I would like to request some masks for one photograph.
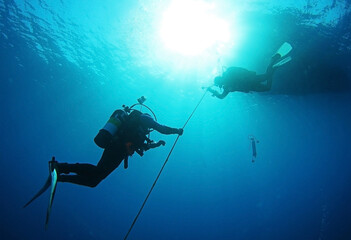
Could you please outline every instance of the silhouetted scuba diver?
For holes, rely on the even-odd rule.
[[[278,50],[273,56],[265,74],[257,75],[256,72],[250,71],[243,68],[237,67],[230,67],[224,72],[222,76],[217,76],[214,80],[214,85],[224,90],[220,93],[210,87],[206,89],[217,97],[221,99],[225,98],[229,92],[233,92],[237,91],[246,93],[251,91],[262,92],[271,90],[273,74],[276,68],[283,65],[291,60],[291,56],[285,57],[292,49],[291,45],[289,43],[285,42]]]
[[[149,132],[153,129],[163,134],[183,134],[183,128],[173,128],[159,124],[148,114],[131,109],[135,104],[130,108],[124,106],[124,109],[117,110],[113,113],[103,129],[100,130],[94,140],[97,145],[104,149],[102,156],[97,165],[76,163],[75,164],[52,162],[53,166],[57,171],[58,175],[58,182],[67,182],[92,187],[96,186],[120,165],[124,159],[124,167],[128,168],[128,157],[133,155],[136,151],[141,156],[143,156],[144,151],[164,145],[164,141],[155,142],[149,139]],[[69,173],[75,173],[73,176]]]

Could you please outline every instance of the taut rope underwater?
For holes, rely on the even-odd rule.
[[[136,216],[127,233],[124,238],[124,240],[126,240],[128,237],[134,225],[142,211],[149,197],[159,178],[164,168],[168,161],[170,156],[173,151],[176,144],[180,136],[181,135],[178,135],[167,157],[164,163],[155,180],[146,197],[139,211]],[[183,128],[184,129],[191,118],[204,98],[207,92],[207,90],[206,90],[202,97],[187,120],[184,125]]]

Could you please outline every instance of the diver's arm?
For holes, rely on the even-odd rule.
[[[230,92],[226,90],[222,90],[224,91],[220,94],[214,95],[220,99],[224,99],[228,94]]]
[[[208,88],[208,91],[212,93],[214,97],[215,96],[219,98],[219,99],[223,99],[224,98],[228,95],[229,91],[225,89],[223,91],[221,94],[217,91],[210,88]]]
[[[169,135],[170,134],[177,134],[182,135],[183,133],[183,129],[181,128],[173,128],[163,125],[160,124],[153,120],[150,116],[144,115],[143,114],[140,118],[141,121],[144,126],[144,127],[151,128],[163,134]]]
[[[150,149],[158,147],[162,145],[163,146],[166,144],[165,141],[161,140],[157,142],[158,143],[153,142],[146,144],[143,146],[144,151],[146,151]]]

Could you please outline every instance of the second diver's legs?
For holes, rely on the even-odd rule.
[[[257,75],[255,77],[255,82],[258,83],[253,86],[253,91],[260,92],[270,91],[272,86],[273,75],[275,70],[273,67],[274,64],[280,59],[280,55],[278,54],[277,54],[273,56],[270,63],[267,68],[265,74]]]
[[[72,183],[91,187],[95,187],[113,171],[117,168],[124,159],[125,155],[121,149],[112,146],[105,149],[101,158],[97,166],[90,164],[85,164],[75,163],[77,164],[59,163],[57,164],[58,170],[60,174],[58,177],[58,182],[68,182]],[[76,173],[76,175],[68,175],[68,173]]]
[[[270,72],[268,72],[264,74],[258,75],[255,76],[255,84],[253,84],[252,89],[252,91],[261,92],[270,91],[272,84],[273,74],[273,70]]]

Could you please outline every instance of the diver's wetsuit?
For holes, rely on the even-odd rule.
[[[277,60],[279,56],[278,57],[274,56],[271,61],[267,69],[265,74],[257,75],[256,72],[250,71],[246,69],[238,67],[232,67],[228,68],[226,72],[224,72],[222,77],[223,81],[223,92],[221,93],[211,89],[208,90],[215,96],[221,99],[227,96],[230,92],[234,92],[236,91],[248,93],[249,91],[262,92],[268,91],[271,89],[274,70],[273,65]]]
[[[98,162],[97,166],[90,164],[85,164],[75,163],[77,164],[59,163],[57,164],[57,168],[59,173],[58,180],[60,182],[68,182],[81,185],[92,187],[96,186],[112,172],[113,172],[128,155],[123,141],[117,140],[111,143],[108,147],[106,147],[99,162]],[[163,134],[179,134],[179,129],[173,128],[159,124],[155,121],[147,114],[141,114],[139,122],[141,126],[146,129],[153,129]],[[77,174],[75,175],[67,175],[72,172]]]

